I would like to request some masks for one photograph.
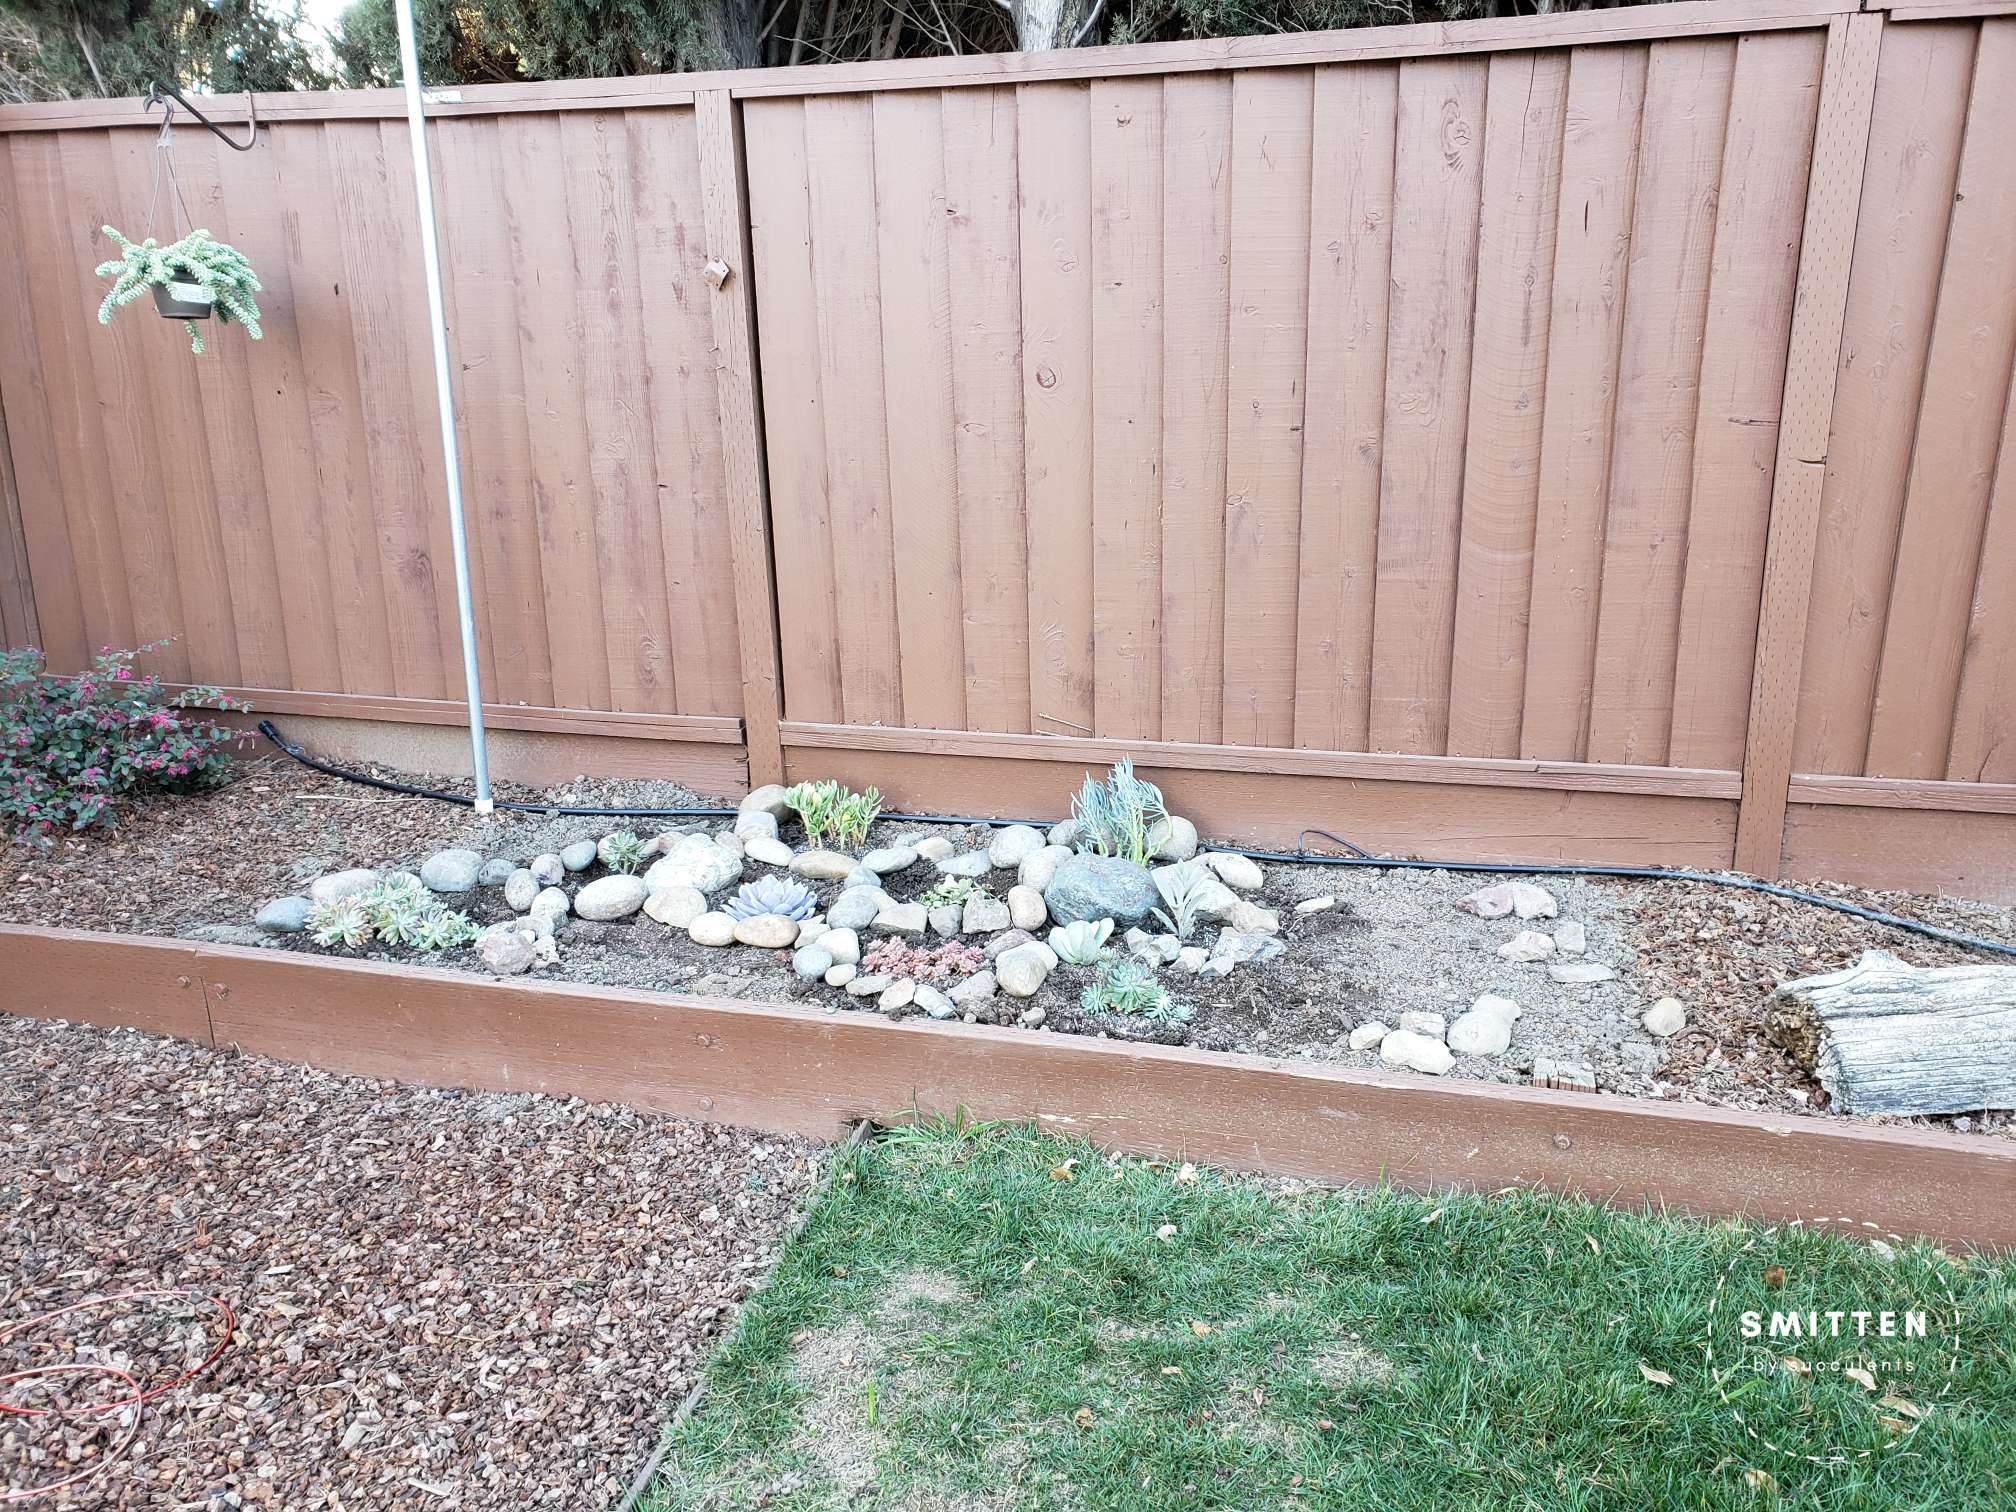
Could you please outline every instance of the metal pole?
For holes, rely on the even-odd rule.
[[[437,396],[442,437],[475,788],[477,813],[493,812],[475,630],[441,278],[412,0],[396,0],[396,13],[430,321]]]

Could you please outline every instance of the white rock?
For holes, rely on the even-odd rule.
[[[743,854],[745,859],[763,865],[779,868],[789,867],[795,854],[789,845],[778,839],[759,837],[744,843]]]
[[[993,833],[986,854],[993,868],[1019,868],[1022,862],[1045,846],[1045,838],[1041,831],[1024,824],[1013,824]]]
[[[914,849],[920,858],[934,862],[942,860],[952,855],[955,848],[951,840],[944,836],[935,834],[920,837],[909,848]]]
[[[942,905],[928,910],[927,921],[931,932],[942,938],[950,938],[960,933],[963,914],[961,907],[957,905]]]
[[[827,919],[831,926],[857,929],[869,926],[883,908],[893,906],[894,900],[879,888],[862,887],[845,889],[827,910]]]
[[[857,963],[847,962],[838,962],[829,968],[823,977],[827,985],[835,987],[845,987],[857,977],[859,970]]]
[[[584,839],[565,846],[559,853],[564,868],[571,873],[583,871],[595,863],[597,855],[597,841],[590,839]],[[706,837],[698,837],[710,845],[712,841],[706,841]]]
[[[1562,954],[1581,955],[1585,953],[1587,946],[1586,926],[1580,921],[1571,919],[1561,921],[1554,929],[1553,944]]]
[[[544,934],[552,934],[561,920],[569,916],[572,906],[568,895],[558,886],[549,886],[542,889],[534,899],[527,913],[527,922]]]
[[[1175,815],[1170,815],[1151,826],[1147,839],[1152,859],[1179,862],[1189,860],[1198,853],[1199,836],[1195,826],[1189,819]]]
[[[795,944],[800,947],[822,939],[829,931],[829,927],[824,918],[816,915],[799,922]]]
[[[653,892],[645,900],[644,911],[648,917],[669,927],[684,928],[709,910],[705,896],[696,889],[689,887],[676,887]]]
[[[776,816],[763,809],[743,811],[739,813],[732,832],[746,843],[752,840],[761,839],[775,840],[779,838],[779,825]]]
[[[830,928],[820,938],[820,942],[832,956],[836,964],[857,964],[860,957],[859,937],[856,930],[851,928]]]
[[[1302,900],[1295,905],[1295,912],[1299,915],[1309,915],[1334,909],[1337,901],[1334,896],[1326,895]]]
[[[806,981],[821,979],[836,964],[821,942],[800,943],[792,958],[792,966],[795,973]]]
[[[1686,1016],[1683,1004],[1676,997],[1660,997],[1642,1017],[1643,1026],[1649,1034],[1662,1038],[1670,1037],[1686,1026]]]
[[[1446,1019],[1442,1013],[1425,1011],[1408,1011],[1400,1015],[1400,1029],[1407,1032],[1440,1040],[1446,1032]]]
[[[1350,1031],[1347,1041],[1349,1048],[1355,1051],[1361,1051],[1378,1046],[1390,1031],[1384,1023],[1376,1021],[1369,1021],[1356,1027]]]
[[[998,899],[977,894],[966,899],[961,919],[960,932],[968,934],[991,934],[1011,927],[1013,920],[1008,904]]]
[[[1018,884],[1036,889],[1039,893],[1049,885],[1059,864],[1073,853],[1067,846],[1047,845],[1022,861],[1018,871]]]
[[[1585,985],[1614,980],[1618,974],[1610,967],[1600,963],[1586,961],[1555,962],[1549,965],[1548,974],[1554,982],[1566,985]]]
[[[1228,852],[1208,852],[1203,859],[1227,886],[1244,891],[1258,890],[1264,885],[1264,875],[1260,866],[1249,857]]]
[[[1210,958],[1209,953],[1204,947],[1192,945],[1180,949],[1174,963],[1175,969],[1186,974],[1195,975],[1200,973]]]
[[[752,790],[739,802],[738,815],[747,815],[753,812],[763,812],[780,822],[790,810],[786,801],[788,789],[780,784],[767,784]]]
[[[657,891],[675,887],[689,887],[707,895],[718,893],[738,882],[743,876],[743,861],[729,854],[706,835],[687,835],[679,838],[665,855],[653,863],[642,879],[648,891]]]
[[[613,875],[599,878],[588,883],[579,890],[573,901],[574,912],[581,919],[593,921],[611,921],[627,917],[639,911],[647,899],[649,890],[643,879],[632,875]]]
[[[1530,929],[1519,932],[1513,939],[1498,947],[1497,954],[1505,959],[1517,962],[1531,962],[1543,959],[1554,953],[1555,941],[1544,933]]]
[[[1517,1004],[1502,997],[1487,994],[1480,997],[1469,1011],[1461,1015],[1447,1029],[1447,1044],[1452,1051],[1462,1055],[1485,1056],[1502,1054],[1509,1048],[1512,1024],[1522,1013]]]
[[[856,997],[877,996],[891,985],[893,979],[887,975],[877,974],[860,974],[845,984],[845,989],[849,996]]]
[[[1281,929],[1278,914],[1242,898],[1229,913],[1225,922],[1234,930],[1246,934],[1277,935]]]
[[[955,1016],[958,1010],[948,996],[936,988],[927,984],[919,984],[916,988],[913,1001],[927,1016],[937,1020],[945,1020]]]
[[[908,1006],[916,999],[919,985],[912,979],[906,978],[895,981],[879,995],[878,1007],[885,1012]]]
[[[508,921],[490,926],[479,934],[474,944],[475,951],[486,967],[499,976],[517,975],[529,971],[539,958],[540,935],[534,930]]]
[[[540,889],[539,883],[530,868],[519,868],[514,870],[504,884],[504,897],[507,905],[517,912],[523,913],[530,908]]]
[[[902,871],[917,863],[920,858],[917,849],[908,845],[875,849],[865,853],[860,859],[860,865],[879,875],[887,875]]]
[[[845,878],[854,868],[853,858],[837,851],[825,849],[816,849],[797,854],[789,863],[790,870],[795,874],[819,880],[839,881]]]
[[[712,947],[724,947],[734,943],[737,921],[731,916],[723,912],[706,912],[697,917],[687,927],[689,936],[695,944]]]
[[[997,979],[993,970],[987,969],[974,974],[951,989],[949,996],[952,1002],[963,1007],[975,1005],[993,999],[997,991]]]
[[[1457,908],[1484,918],[1494,918],[1512,914],[1522,920],[1557,916],[1558,906],[1551,894],[1537,885],[1522,881],[1509,881],[1481,889],[1458,901]]]
[[[739,859],[745,855],[746,847],[743,838],[729,832],[720,832],[714,836],[715,842],[731,855]]]
[[[548,852],[534,858],[527,866],[540,888],[557,886],[565,876],[566,869],[559,855]]]
[[[1433,1075],[1445,1074],[1454,1065],[1454,1056],[1448,1047],[1437,1039],[1401,1028],[1386,1034],[1379,1043],[1379,1055],[1385,1062]]]
[[[924,935],[929,923],[928,914],[923,905],[918,903],[899,904],[887,903],[873,917],[869,927],[877,932],[912,937]]]
[[[311,902],[318,905],[330,903],[366,892],[380,880],[380,872],[366,868],[354,868],[325,875],[316,879],[311,885],[309,891]]]
[[[1009,890],[1006,900],[1013,926],[1025,930],[1038,930],[1047,922],[1048,914],[1041,892],[1033,887],[1019,884]]]
[[[1056,963],[1056,957],[1049,947],[1038,942],[1030,942],[1005,952],[996,959],[994,969],[999,988],[1011,996],[1025,998],[1035,995]]]
[[[796,940],[798,926],[796,921],[778,914],[763,914],[736,921],[733,932],[735,940],[739,943],[761,949],[782,949],[792,946]]]
[[[472,890],[477,884],[485,859],[481,852],[465,848],[453,848],[434,853],[422,863],[419,874],[422,882],[431,890],[440,893],[460,894]]]
[[[986,852],[976,851],[940,859],[936,863],[938,873],[943,876],[975,879],[984,876],[991,866]]]

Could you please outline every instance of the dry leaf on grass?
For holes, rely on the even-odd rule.
[[[1192,1320],[1189,1324],[1190,1330],[1196,1337],[1201,1338],[1209,1336],[1213,1331],[1212,1325],[1198,1320]]]
[[[1643,1379],[1649,1383],[1664,1386],[1674,1385],[1674,1378],[1668,1373],[1640,1361],[1637,1367]]]
[[[1075,1169],[1078,1161],[1075,1157],[1066,1160],[1060,1164],[1049,1169],[1048,1176],[1052,1181],[1075,1182]]]
[[[1780,1358],[1780,1365],[1787,1373],[1802,1377],[1810,1377],[1812,1373],[1812,1367],[1802,1359],[1791,1354]]]
[[[1890,1408],[1893,1412],[1915,1419],[1922,1419],[1924,1415],[1923,1410],[1909,1400],[1893,1394],[1887,1394],[1878,1400],[1878,1406]]]
[[[1863,1386],[1865,1390],[1874,1391],[1877,1387],[1876,1377],[1868,1370],[1858,1367],[1845,1367],[1842,1372],[1845,1377]]]
[[[1594,1236],[1585,1234],[1585,1242],[1593,1254],[1600,1257],[1602,1252],[1600,1245]]]
[[[1750,1488],[1757,1491],[1775,1491],[1778,1483],[1769,1472],[1761,1469],[1751,1468],[1742,1472],[1743,1479]]]

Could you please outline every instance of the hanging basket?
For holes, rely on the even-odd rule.
[[[162,317],[175,320],[209,320],[212,316],[215,303],[215,295],[198,283],[172,281],[152,285],[152,294],[158,312]]]

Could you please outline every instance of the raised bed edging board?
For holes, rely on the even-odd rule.
[[[1391,1183],[1411,1188],[1541,1186],[1621,1204],[1770,1219],[1849,1216],[1896,1231],[1986,1247],[2016,1246],[2016,1142],[1809,1118],[1789,1119],[1474,1082],[1439,1082],[1320,1065],[964,1024],[950,1025],[522,979],[491,981],[456,973],[150,938],[0,925],[0,1004],[14,1014],[151,1030],[337,1071],[443,1086],[570,1095],[778,1132],[837,1138],[853,1120],[963,1109],[980,1118],[1028,1118],[1112,1148],[1317,1180]]]

